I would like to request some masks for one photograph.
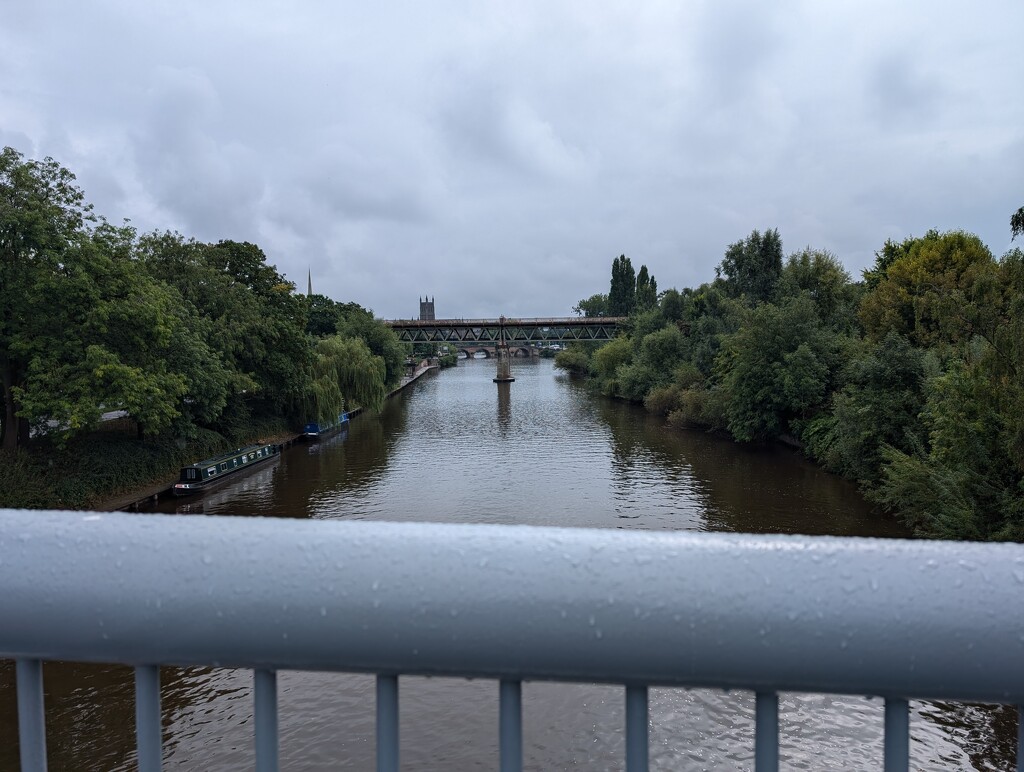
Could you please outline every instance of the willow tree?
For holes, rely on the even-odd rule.
[[[362,407],[375,410],[380,408],[386,395],[385,377],[387,369],[382,358],[374,355],[362,339],[337,336],[318,339],[314,344],[312,370],[307,393],[307,409],[309,418],[317,421],[334,420],[345,408]]]

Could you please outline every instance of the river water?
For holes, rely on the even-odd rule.
[[[595,396],[581,383],[553,369],[551,360],[515,360],[513,384],[493,384],[493,360],[462,360],[457,368],[428,375],[388,402],[380,417],[358,416],[346,432],[318,443],[292,446],[270,465],[192,501],[161,500],[153,511],[310,518],[388,520],[901,537],[907,534],[898,525],[871,512],[854,487],[783,448],[748,448],[703,433],[674,430],[637,407]],[[134,768],[134,678],[128,668],[56,663],[45,666],[48,743],[51,770],[129,770]],[[284,770],[372,769],[374,765],[374,681],[368,676],[284,672],[279,675],[281,761]],[[162,668],[165,769],[233,770],[252,768],[252,675],[244,671]],[[402,766],[411,770],[495,769],[497,755],[497,683],[408,677],[401,680]],[[528,770],[623,768],[624,690],[607,686],[528,683],[523,687],[524,763]],[[651,767],[668,770],[751,769],[753,756],[753,694],[738,691],[651,689],[650,704]],[[856,697],[784,694],[779,701],[782,768],[856,770],[881,768],[883,710],[882,701]],[[1015,757],[1016,711],[1010,708],[915,701],[912,705],[911,746],[912,769],[1012,769]],[[0,663],[0,729],[8,739],[17,735],[13,665]],[[16,742],[0,748],[0,769],[17,769]]]

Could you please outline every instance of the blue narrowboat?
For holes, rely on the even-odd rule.
[[[347,413],[341,413],[336,421],[318,422],[310,422],[305,425],[303,432],[306,439],[317,439],[328,435],[343,427],[347,426],[349,422],[349,417]]]
[[[190,495],[213,486],[225,478],[279,455],[282,447],[278,444],[259,444],[240,448],[181,468],[179,480],[172,488],[174,495],[179,496]]]

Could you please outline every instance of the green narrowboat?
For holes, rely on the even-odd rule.
[[[282,447],[277,444],[259,444],[240,448],[181,468],[179,480],[172,488],[174,495],[179,496],[190,495],[211,487],[230,476],[279,455]]]

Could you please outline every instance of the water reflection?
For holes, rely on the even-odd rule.
[[[904,536],[900,526],[874,515],[854,488],[781,448],[745,448],[704,433],[673,430],[641,409],[593,396],[583,384],[552,370],[550,360],[515,360],[515,384],[494,384],[492,362],[469,360],[454,370],[423,378],[405,396],[388,402],[380,415],[354,418],[347,432],[312,445],[295,445],[270,465],[195,500],[159,502],[163,510],[296,517],[518,523],[593,527]],[[365,676],[283,672],[279,682],[282,766],[289,769],[373,768],[373,679]],[[132,672],[128,669],[59,664],[46,667],[47,709],[53,769],[132,769],[134,756]],[[251,767],[252,719],[250,672],[163,669],[166,768],[228,770]],[[411,678],[402,680],[402,731],[404,763],[415,769],[495,768],[497,685],[489,682]],[[527,769],[622,768],[622,690],[594,685],[527,684],[524,688],[524,753]],[[753,698],[747,693],[655,689],[651,695],[651,766],[655,769],[750,769],[753,756]],[[879,767],[882,738],[882,702],[844,696],[782,695],[782,757],[787,769],[871,769]],[[1011,769],[1014,755],[1015,712],[1010,709],[939,703],[912,703],[912,757],[915,768]],[[11,738],[16,724],[12,665],[0,666],[0,726]],[[0,749],[0,769],[17,768],[17,746]]]
[[[512,384],[507,382],[496,383],[497,389],[497,425],[500,436],[504,437],[508,437],[511,429],[512,420],[511,403],[511,392]]]

